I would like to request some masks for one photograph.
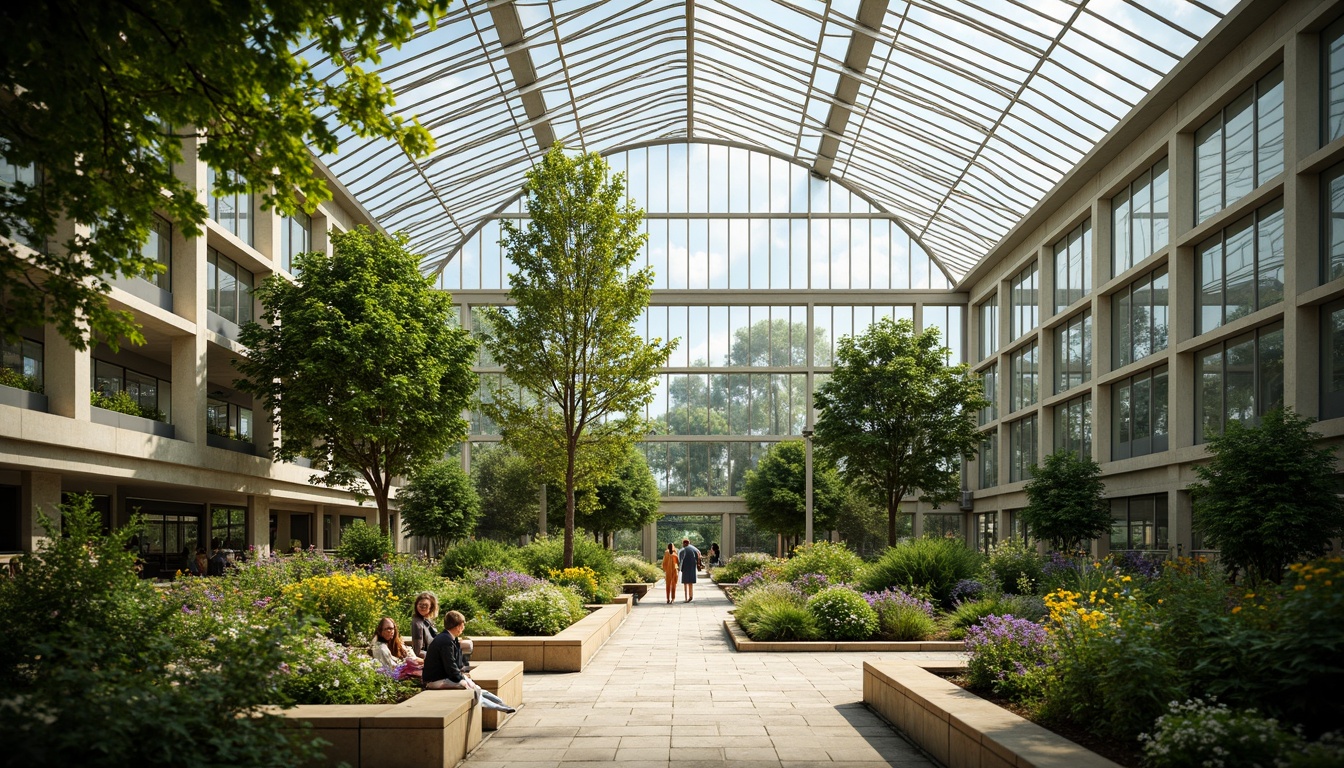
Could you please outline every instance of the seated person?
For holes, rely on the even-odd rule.
[[[439,632],[435,628],[435,621],[439,614],[439,606],[437,598],[432,592],[425,591],[417,594],[411,626],[412,649],[415,655],[422,659],[426,656],[428,647]],[[469,657],[473,650],[474,644],[470,638],[458,638],[464,656]]]
[[[398,680],[420,677],[423,660],[417,657],[406,648],[394,620],[385,616],[380,620],[371,649],[372,656],[382,669],[390,676]]]
[[[438,634],[428,647],[423,668],[423,681],[427,690],[458,689],[474,690],[477,698],[485,708],[511,713],[515,710],[493,693],[484,690],[468,676],[466,663],[463,657],[461,644],[458,639],[465,629],[465,616],[456,610],[444,613],[444,631]]]

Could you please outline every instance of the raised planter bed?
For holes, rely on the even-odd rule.
[[[515,661],[489,661],[473,663],[470,676],[481,688],[498,696],[510,706],[517,708],[523,703],[523,663]],[[513,715],[482,707],[482,728],[486,731],[495,731]]]
[[[336,766],[343,763],[355,768],[439,768],[456,765],[481,743],[483,722],[482,708],[475,703],[472,692],[464,690],[422,691],[399,705],[303,705],[276,712],[288,720],[312,724],[308,737],[320,737],[331,744],[325,748],[326,759],[314,764],[318,766]]]
[[[648,590],[651,585],[646,583],[623,583],[622,588],[623,594],[631,595],[636,604],[646,595]]]
[[[941,651],[960,652],[966,649],[963,641],[777,641],[768,642],[751,640],[735,619],[730,617],[723,624],[736,650],[742,652],[919,652]]]
[[[941,763],[952,768],[972,767],[977,768],[1121,768],[1117,764],[969,692],[929,671],[956,669],[945,663],[924,663],[900,661],[884,661],[863,663],[863,702],[899,729]]]
[[[589,615],[554,636],[473,637],[474,648],[471,661],[522,661],[526,672],[579,672],[629,615],[633,601],[633,595],[620,595],[610,604],[596,607]]]

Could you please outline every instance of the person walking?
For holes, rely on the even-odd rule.
[[[668,542],[662,561],[662,567],[664,574],[666,593],[666,601],[669,605],[675,601],[676,588],[679,578],[679,558],[672,542]]]
[[[691,602],[693,598],[693,591],[697,578],[697,571],[701,554],[699,550],[692,545],[688,539],[683,539],[683,547],[678,554],[681,577],[685,596],[685,602]]]

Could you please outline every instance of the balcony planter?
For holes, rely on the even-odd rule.
[[[92,422],[122,428],[171,439],[175,437],[175,430],[173,425],[138,416],[116,412],[91,405],[91,412]]]
[[[250,441],[239,440],[212,433],[207,433],[207,445],[213,447],[240,453],[252,455],[256,455],[256,445]]]
[[[2,385],[0,385],[0,405],[4,405],[42,412],[48,412],[48,397],[44,394]]]

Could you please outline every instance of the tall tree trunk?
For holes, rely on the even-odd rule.
[[[888,503],[888,543],[889,547],[895,547],[897,543],[897,531],[896,522],[899,511],[899,497],[893,498],[889,496]]]
[[[382,534],[386,536],[390,534],[390,507],[389,500],[390,492],[387,486],[378,487],[374,486],[374,497],[378,512],[379,523]]]
[[[566,506],[563,557],[563,568],[573,567],[574,548],[575,512],[576,507],[575,488],[576,441],[571,439],[568,445],[566,475]]]

